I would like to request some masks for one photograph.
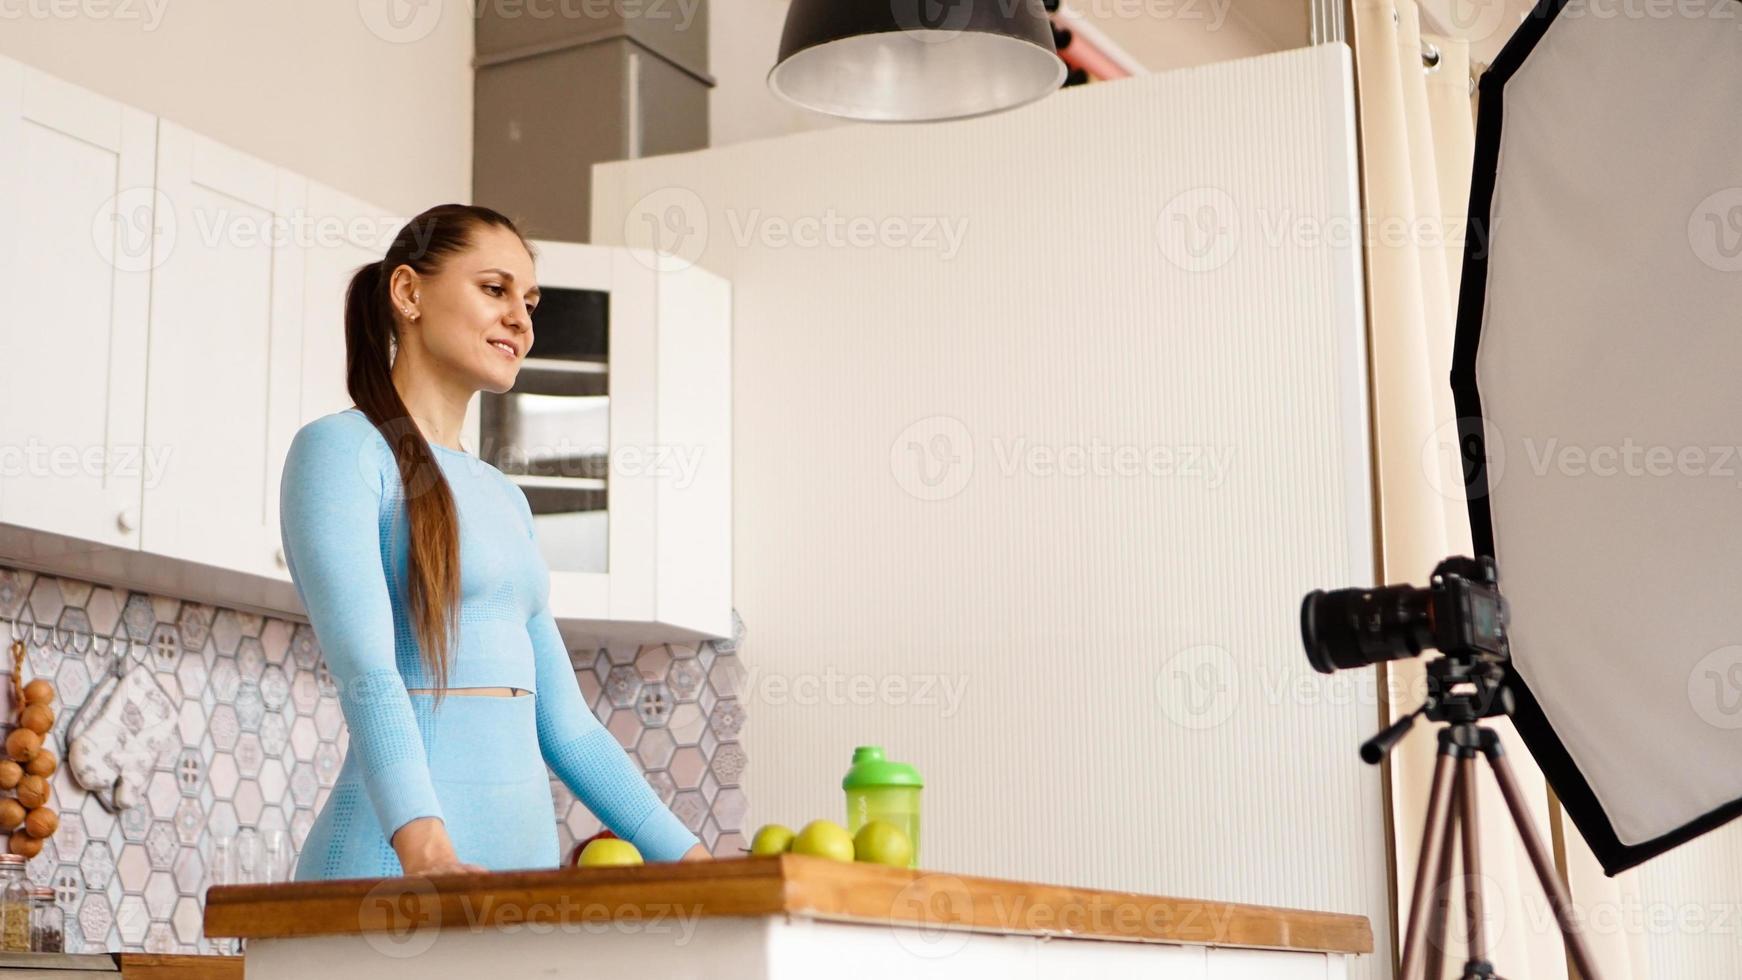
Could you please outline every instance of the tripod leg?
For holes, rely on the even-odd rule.
[[[1550,854],[1537,833],[1514,776],[1497,740],[1484,742],[1483,749],[1496,776],[1516,828],[1524,844],[1542,886],[1552,906],[1569,952],[1582,980],[1601,980],[1594,966],[1594,958],[1571,915],[1571,899],[1556,874]]]
[[[1454,778],[1451,783],[1447,811],[1443,824],[1443,832],[1439,859],[1435,874],[1431,900],[1434,906],[1426,941],[1426,966],[1423,974],[1424,980],[1441,980],[1447,953],[1446,935],[1451,912],[1450,889],[1453,877],[1453,862],[1458,840],[1458,823],[1461,810],[1458,800],[1461,791],[1459,782]]]
[[[1458,772],[1464,878],[1468,885],[1464,893],[1468,943],[1468,973],[1480,972],[1473,968],[1487,965],[1487,954],[1484,919],[1485,915],[1479,835],[1476,776],[1477,761],[1472,754],[1460,759]]]
[[[1426,815],[1407,924],[1400,976],[1404,980],[1415,976],[1423,957],[1422,931],[1426,924],[1429,905],[1437,893],[1439,879],[1433,876],[1441,863],[1440,857],[1445,839],[1444,823],[1450,810],[1452,792],[1453,760],[1443,746],[1436,759],[1428,808]]]

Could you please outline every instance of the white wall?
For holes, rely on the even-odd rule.
[[[849,126],[595,168],[593,240],[664,247],[734,281],[734,600],[745,621],[749,826],[845,817],[839,784],[855,744],[881,744],[927,777],[922,865],[942,870],[1367,913],[1384,948],[1387,912],[1378,774],[1355,756],[1376,715],[1374,691],[1321,682],[1299,650],[1298,601],[1309,588],[1371,581],[1359,257],[1347,234],[1355,206],[1352,94],[1346,47],[1307,49],[1065,91],[1022,110],[956,124]],[[1207,445],[1228,456],[1219,477],[1157,469],[1134,476],[1050,473],[1042,460],[1005,470],[1012,450],[1101,445],[1147,450]],[[648,228],[685,233],[652,242]]]
[[[116,0],[76,3],[19,0],[0,9],[0,53],[82,86],[179,123],[196,132],[398,213],[411,214],[436,203],[471,200],[472,108],[472,23],[465,0],[300,2],[244,0]],[[388,17],[389,6],[413,13],[399,28]]]

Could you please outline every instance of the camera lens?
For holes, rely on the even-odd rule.
[[[1430,591],[1405,585],[1370,589],[1353,588],[1330,591],[1317,590],[1304,597],[1301,613],[1302,638],[1308,659],[1315,671],[1328,674],[1340,670],[1366,666],[1382,661],[1415,656],[1433,647]]]

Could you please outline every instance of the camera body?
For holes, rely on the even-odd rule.
[[[1507,604],[1498,587],[1496,566],[1491,558],[1446,558],[1434,569],[1427,588],[1404,585],[1367,589],[1357,588],[1312,592],[1303,599],[1301,618],[1302,637],[1310,664],[1321,673],[1370,665],[1382,661],[1416,656],[1435,648],[1452,657],[1499,662],[1510,657],[1506,638]]]

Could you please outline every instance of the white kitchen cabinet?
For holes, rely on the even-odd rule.
[[[704,270],[662,258],[651,251],[534,240],[541,297],[532,347],[513,391],[504,395],[485,394],[481,438],[482,453],[524,488],[533,506],[535,530],[551,574],[550,608],[571,643],[731,636],[731,299],[729,282]]]
[[[168,458],[158,479],[145,487],[140,546],[144,551],[231,571],[289,580],[279,553],[278,478],[299,414],[304,248],[296,239],[307,208],[305,179],[160,119],[157,152],[157,187],[160,209],[153,271],[145,418],[147,445]]]
[[[0,285],[9,299],[0,324],[0,364],[10,369],[0,388],[0,561],[265,611],[302,613],[282,557],[278,495],[284,455],[301,425],[352,405],[346,386],[345,291],[357,267],[380,258],[406,220],[196,133],[6,59],[0,59]],[[705,270],[670,265],[649,251],[535,241],[544,296],[533,349],[513,394],[474,398],[460,436],[466,448],[498,464],[534,498],[540,544],[551,567],[551,609],[571,642],[690,640],[731,635],[730,289]],[[587,391],[578,414],[500,431],[553,443],[589,443],[595,472],[576,477],[516,467],[495,455],[483,424],[485,397],[526,409],[551,400],[520,395],[563,388],[578,377]],[[564,359],[560,296],[566,293],[598,304],[597,355]]]
[[[131,549],[139,543],[142,490],[156,460],[144,454],[145,367],[155,200],[152,184],[156,118],[7,59],[0,59],[0,292],[5,298],[0,318],[0,522]]]

